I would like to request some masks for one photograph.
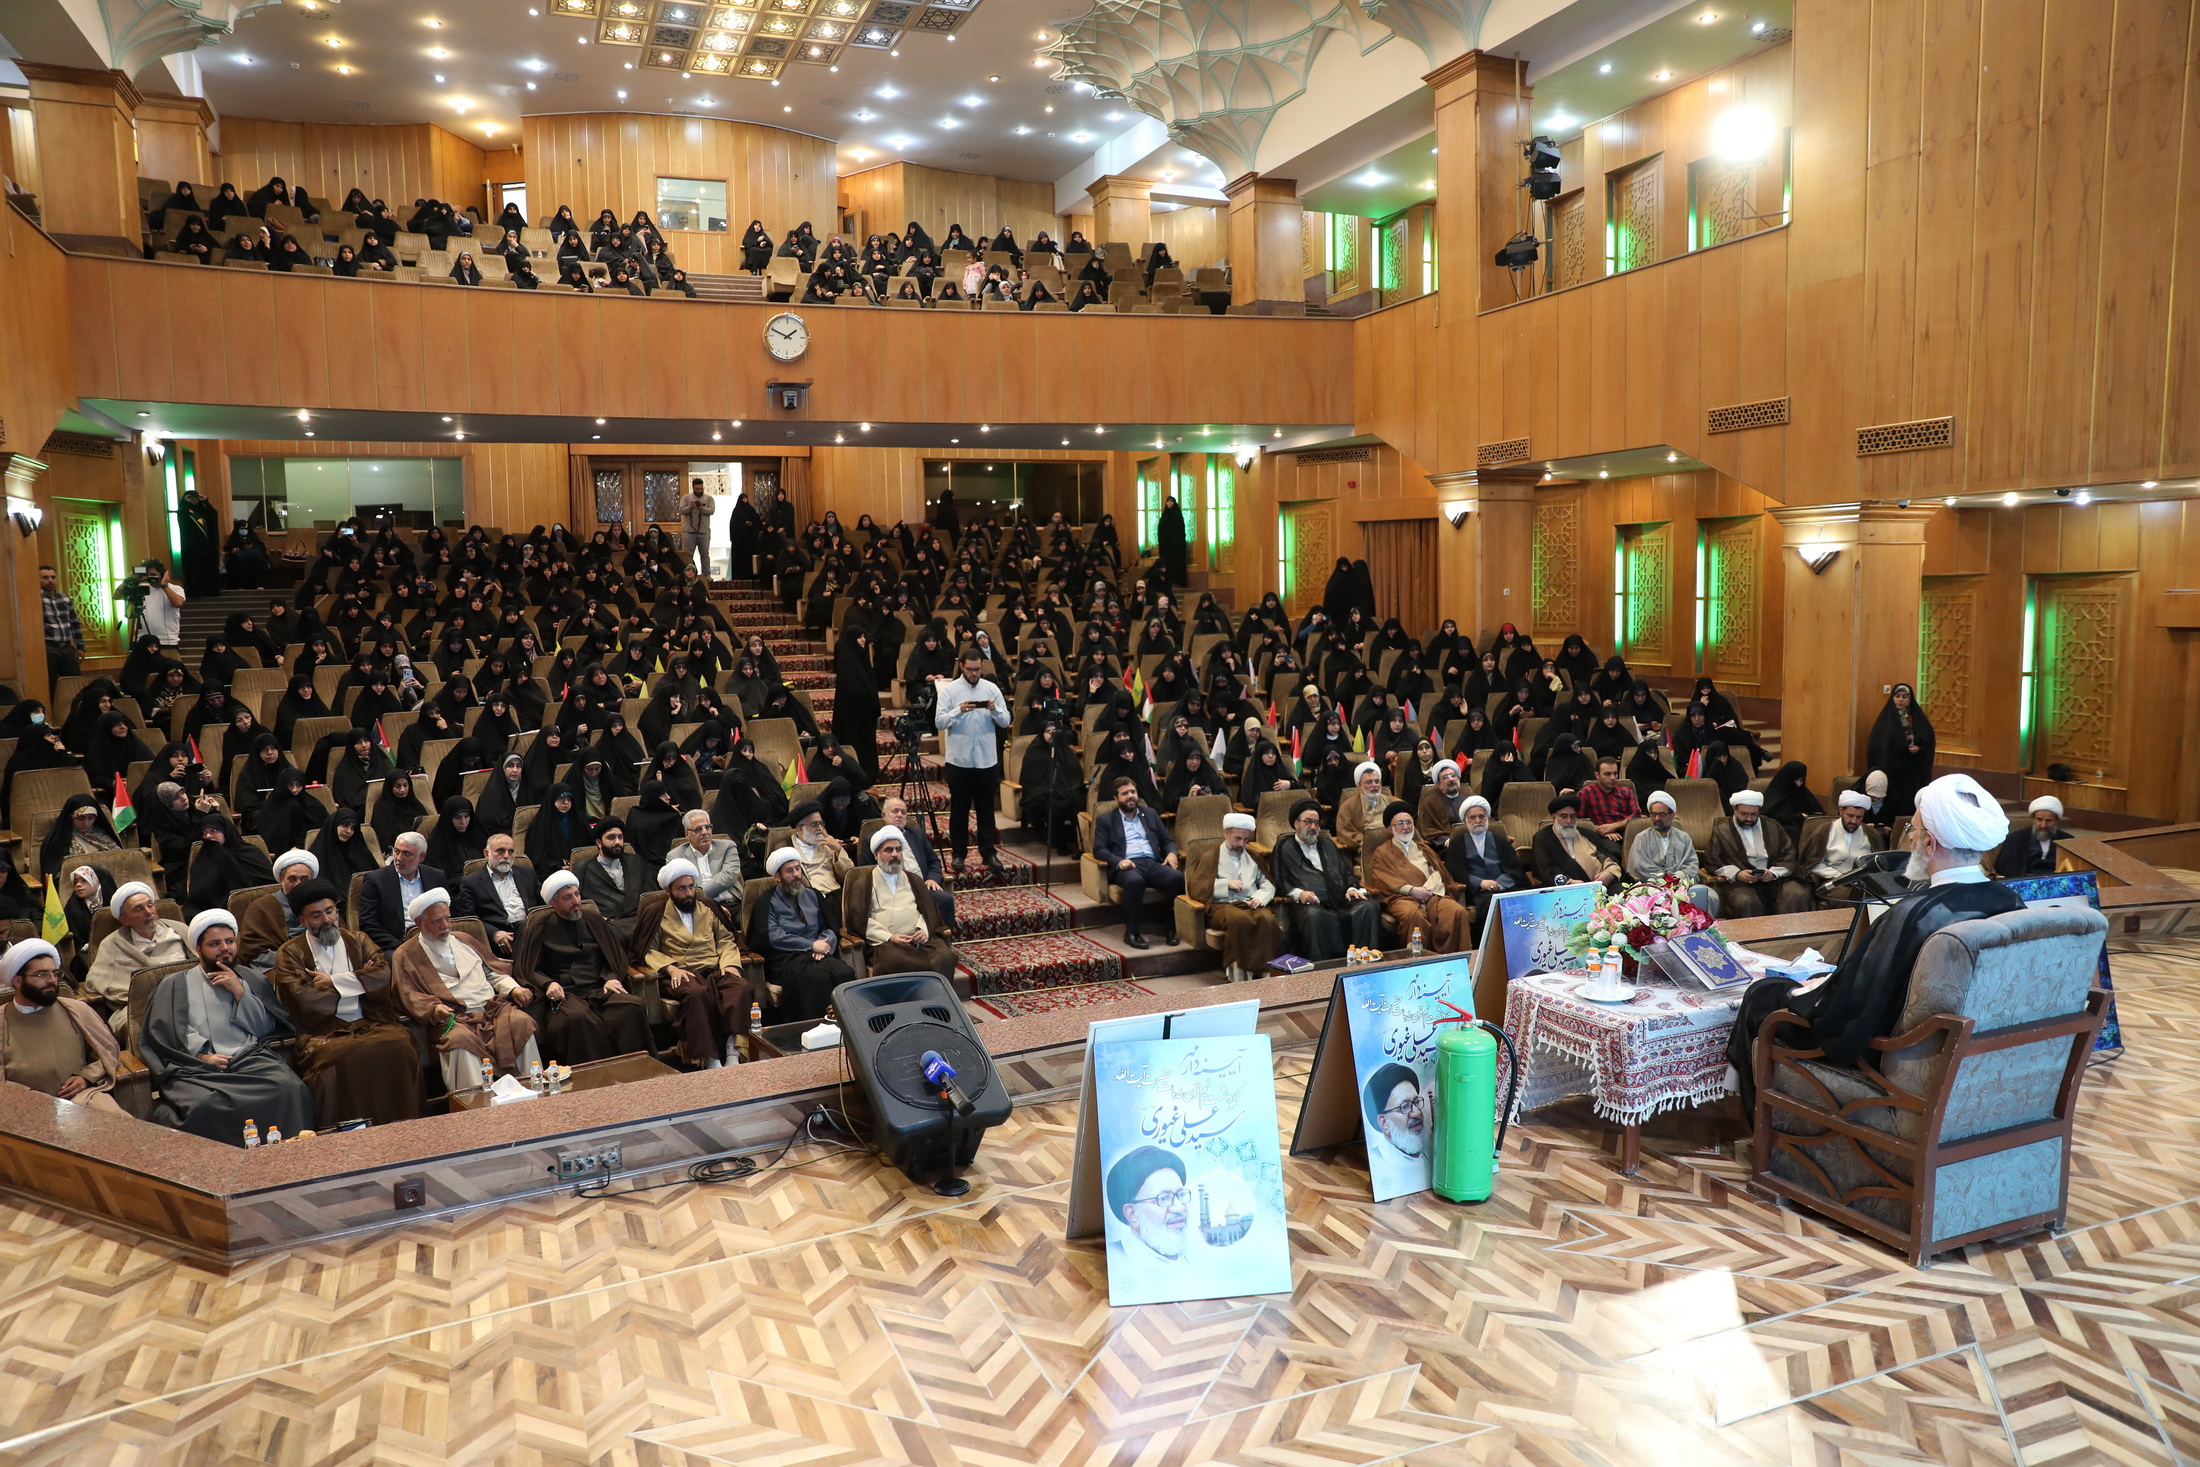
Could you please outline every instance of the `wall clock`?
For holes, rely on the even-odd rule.
[[[795,313],[784,312],[773,315],[766,324],[764,341],[768,352],[778,360],[789,362],[797,360],[806,353],[809,343],[809,330],[803,319]]]

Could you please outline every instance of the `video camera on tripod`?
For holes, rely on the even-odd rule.
[[[135,622],[141,618],[146,604],[153,591],[161,585],[167,573],[164,563],[156,559],[150,560],[132,567],[113,592],[114,599],[127,605],[130,617]]]
[[[894,716],[893,727],[900,750],[912,753],[918,749],[922,738],[935,732],[936,701],[938,683],[926,678],[920,687],[910,690],[910,703]]]

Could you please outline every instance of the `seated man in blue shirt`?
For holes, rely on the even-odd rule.
[[[1139,950],[1149,946],[1141,932],[1144,896],[1149,887],[1171,901],[1186,888],[1175,844],[1155,811],[1142,805],[1136,781],[1128,776],[1118,776],[1113,787],[1114,807],[1101,813],[1094,823],[1093,854],[1111,882],[1123,888],[1124,943]],[[1173,945],[1179,941],[1173,921],[1165,923],[1164,940]]]

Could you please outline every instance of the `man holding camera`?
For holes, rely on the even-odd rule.
[[[186,597],[184,589],[174,583],[166,565],[159,560],[148,559],[141,571],[148,587],[142,611],[146,632],[154,637],[164,651],[173,653],[179,650],[183,607]]]
[[[979,852],[984,865],[997,872],[1006,871],[997,854],[996,810],[999,773],[998,736],[1012,721],[999,688],[983,677],[985,658],[973,648],[961,656],[961,678],[938,683],[934,725],[942,733],[950,800],[949,840],[956,870],[963,867],[968,845],[966,813],[974,810]]]

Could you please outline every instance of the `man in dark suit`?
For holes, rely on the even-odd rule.
[[[1158,814],[1142,804],[1135,779],[1120,775],[1114,783],[1114,807],[1101,813],[1094,822],[1093,855],[1109,881],[1123,888],[1124,943],[1139,950],[1149,945],[1141,933],[1144,895],[1149,888],[1171,899],[1185,889],[1180,857]],[[1164,940],[1173,945],[1179,941],[1172,920],[1165,925]]]
[[[402,832],[393,843],[389,864],[367,874],[362,883],[359,914],[359,927],[387,954],[403,941],[413,924],[406,908],[422,891],[447,886],[445,872],[424,863],[427,840],[416,832]]]
[[[1464,800],[1463,829],[1446,850],[1446,863],[1452,875],[1464,884],[1463,897],[1470,906],[1473,932],[1481,932],[1490,904],[1500,892],[1524,889],[1529,883],[1512,841],[1502,829],[1492,829],[1489,802],[1477,794]]]
[[[623,820],[611,816],[595,826],[595,853],[578,861],[572,868],[580,881],[583,900],[594,905],[623,943],[632,941],[640,899],[656,887],[644,860],[627,845]],[[738,907],[739,893],[734,893],[734,903]]]
[[[538,882],[529,864],[515,859],[515,842],[509,833],[491,834],[484,847],[485,866],[462,879],[455,906],[457,916],[473,916],[481,921],[497,955],[509,957],[528,913],[543,904]]]

